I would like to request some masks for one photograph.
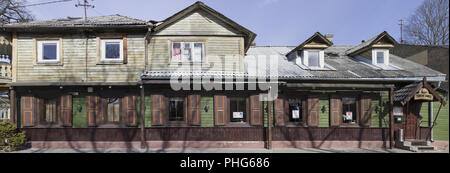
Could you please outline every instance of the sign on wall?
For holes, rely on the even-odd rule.
[[[432,94],[429,93],[428,89],[424,88],[422,88],[422,90],[421,88],[417,94],[415,94],[414,99],[415,100],[433,101],[433,97],[434,98]]]

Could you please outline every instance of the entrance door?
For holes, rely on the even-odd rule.
[[[405,139],[417,139],[418,135],[419,115],[422,104],[421,102],[417,102],[411,101],[408,106],[408,112],[406,116],[406,122],[405,127],[406,125],[405,134]]]

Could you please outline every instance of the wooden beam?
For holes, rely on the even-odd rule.
[[[142,149],[146,148],[145,137],[145,104],[145,92],[144,87],[142,84],[140,87],[140,119],[141,141],[141,147]]]
[[[267,148],[270,150],[272,147],[272,122],[271,124],[272,120],[272,113],[271,109],[272,103],[270,95],[271,91],[271,87],[270,86],[268,93],[268,108],[267,119],[268,133],[268,137]]]
[[[61,82],[63,83],[55,82],[18,82],[14,83],[11,83],[10,86],[136,86],[140,84],[137,82]]]
[[[16,93],[14,88],[12,87],[11,86],[10,93],[10,120],[15,124],[17,124],[16,119],[17,121],[16,115],[17,117],[16,112]]]
[[[389,93],[389,104],[389,128],[390,132],[389,135],[390,149],[394,148],[393,147],[394,128],[393,113],[393,108],[394,104],[393,100],[394,88],[390,88]]]

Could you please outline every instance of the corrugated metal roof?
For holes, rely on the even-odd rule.
[[[58,19],[39,21],[35,21],[23,23],[17,23],[7,24],[3,27],[65,27],[96,26],[100,26],[123,25],[145,25],[146,23],[145,21],[129,17],[116,14],[117,15],[100,16],[92,17],[88,17],[86,22],[84,18],[73,18],[67,17],[69,18]]]

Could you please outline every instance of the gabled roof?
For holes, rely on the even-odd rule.
[[[16,23],[8,24],[1,26],[4,28],[16,29],[25,28],[60,28],[83,27],[101,27],[124,26],[124,25],[131,26],[145,26],[147,22],[142,20],[116,14],[115,15],[88,17],[86,22],[84,18],[76,17],[77,18],[71,17],[60,19],[56,19],[40,21],[34,21],[22,23]]]
[[[315,40],[317,40],[321,41],[327,45],[327,46],[331,46],[334,44],[319,32],[317,32],[309,38],[298,46],[288,53],[285,55],[289,55],[294,52],[302,49],[305,45],[310,43]]]
[[[403,105],[404,105],[412,99],[417,92],[419,92],[420,89],[425,88],[434,96],[434,100],[440,101],[444,106],[446,103],[434,89],[426,82],[426,78],[423,79],[425,80],[418,82],[417,82],[407,85],[400,89],[394,92],[394,101],[399,102]]]
[[[195,11],[200,10],[202,10],[212,15],[218,19],[229,25],[233,28],[245,35],[245,51],[247,51],[252,43],[256,36],[256,34],[242,26],[218,12],[212,8],[206,5],[202,2],[199,1],[166,19],[160,24],[154,28],[154,31],[157,32],[169,26],[185,16],[190,14]]]
[[[352,48],[347,51],[347,55],[352,56],[356,55],[370,48],[375,44],[376,44],[382,40],[386,40],[390,42],[394,45],[398,44],[393,37],[392,37],[385,31],[380,34],[366,41],[365,41],[359,45]]]

